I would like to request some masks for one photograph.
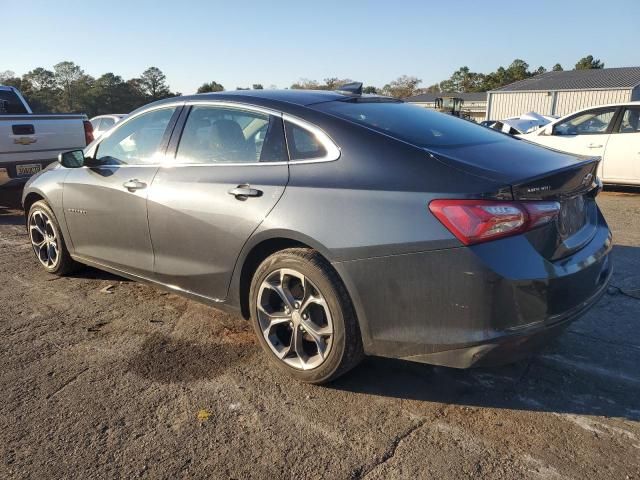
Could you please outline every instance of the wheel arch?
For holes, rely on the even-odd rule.
[[[327,248],[310,238],[300,233],[286,230],[273,230],[275,231],[261,232],[253,236],[245,245],[236,263],[230,286],[227,303],[238,307],[243,317],[249,320],[249,289],[253,275],[262,261],[274,253],[289,248],[309,248],[315,250],[331,264],[331,255]]]
[[[332,261],[332,257],[328,248],[312,239],[298,232],[288,231],[277,231],[273,232],[265,232],[252,238],[245,246],[237,262],[226,303],[238,310],[245,319],[250,319],[249,302],[249,294],[251,281],[255,272],[262,261],[275,252],[289,248],[309,248],[315,250],[326,259],[343,283],[354,308],[362,341],[366,350],[370,342],[366,320],[359,295],[352,280],[346,277],[347,272],[337,264]]]
[[[31,191],[25,195],[22,202],[23,204],[25,219],[28,217],[31,206],[38,201],[43,200],[46,202],[45,196],[39,192]]]

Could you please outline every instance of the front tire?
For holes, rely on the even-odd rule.
[[[48,272],[57,275],[62,276],[72,272],[78,268],[79,264],[72,259],[67,249],[66,245],[62,236],[59,224],[52,210],[45,201],[41,200],[36,202],[30,207],[27,219],[27,226],[30,240],[36,257],[44,269]]]
[[[250,302],[251,320],[262,347],[271,362],[278,368],[299,381],[317,384],[330,382],[357,365],[363,357],[363,350],[357,321],[351,301],[340,278],[327,261],[316,251],[304,248],[293,248],[274,253],[262,262],[253,277],[250,289]]]

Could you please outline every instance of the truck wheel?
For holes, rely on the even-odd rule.
[[[275,253],[262,262],[253,277],[250,289],[250,299],[251,321],[261,344],[271,362],[290,376],[302,382],[318,384],[329,382],[356,366],[364,356],[359,328],[351,301],[340,278],[330,265],[318,252],[303,248],[292,248]]]
[[[34,203],[31,207],[28,214],[27,226],[30,239],[32,246],[38,260],[47,272],[61,276],[70,273],[78,268],[79,264],[72,259],[67,249],[58,223],[53,212],[46,202],[41,200]]]

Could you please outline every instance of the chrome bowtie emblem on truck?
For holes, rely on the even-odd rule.
[[[37,138],[29,137],[20,137],[14,139],[14,144],[27,145],[33,144],[33,143],[37,142]]]

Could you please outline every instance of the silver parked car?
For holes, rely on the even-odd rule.
[[[524,357],[590,308],[605,290],[611,274],[611,234],[594,198],[601,189],[595,174],[599,160],[553,152],[466,121],[384,97],[360,95],[361,86],[351,85],[341,92],[287,91],[244,91],[171,98],[139,109],[85,149],[61,154],[60,163],[35,176],[26,186],[23,199],[31,241],[39,262],[50,273],[66,274],[83,263],[175,291],[199,301],[238,312],[250,320],[269,359],[294,378],[316,384],[332,380],[357,364],[364,354],[390,356],[461,368],[513,361]]]
[[[93,132],[94,138],[98,138],[107,131],[127,116],[126,114],[107,114],[105,115],[101,115],[91,118],[90,122],[93,127]]]

